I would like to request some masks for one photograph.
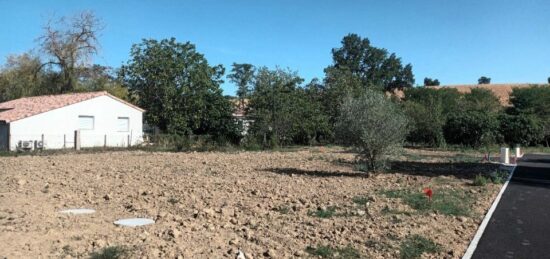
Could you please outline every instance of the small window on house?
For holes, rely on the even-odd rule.
[[[119,132],[128,132],[129,130],[129,118],[127,117],[118,117],[117,122],[117,128]]]
[[[93,130],[94,128],[94,116],[86,116],[80,115],[82,116],[78,116],[79,122],[79,129],[82,130]]]

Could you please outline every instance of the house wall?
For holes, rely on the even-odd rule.
[[[128,145],[128,139],[130,136],[130,144],[135,145],[141,143],[143,139],[142,122],[142,112],[132,107],[114,99],[108,96],[100,96],[95,98],[15,121],[10,123],[10,150],[16,150],[17,142],[27,140],[40,141],[44,134],[44,145],[45,149],[59,149],[65,147],[70,148],[74,147],[74,131],[79,129],[79,116],[94,116],[94,126],[93,130],[81,130],[81,147],[95,147],[104,146],[105,142],[105,136],[107,136],[107,146],[112,147],[124,147]],[[129,131],[125,132],[119,132],[117,127],[118,117],[129,117]]]
[[[4,151],[8,149],[9,131],[9,124],[3,123],[5,122],[0,122],[0,151]]]

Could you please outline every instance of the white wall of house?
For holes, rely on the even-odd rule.
[[[95,98],[84,101],[15,121],[10,123],[10,149],[15,151],[18,141],[40,141],[44,134],[44,149],[51,149],[70,148],[74,147],[74,130],[80,130],[81,138],[81,147],[100,147],[106,144],[110,147],[127,147],[129,139],[132,146],[143,142],[142,117],[142,111],[123,103],[108,96],[100,96]],[[129,122],[126,127],[125,122]]]

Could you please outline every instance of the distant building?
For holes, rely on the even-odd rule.
[[[56,149],[74,147],[75,137],[75,131],[79,131],[81,147],[96,147],[100,146],[119,147],[140,144],[143,139],[142,115],[144,110],[140,108],[102,91],[103,92],[78,93],[30,97],[22,98],[6,102],[0,104],[0,150],[16,150],[20,148],[33,148]]]
[[[235,108],[233,113],[233,117],[237,120],[237,122],[242,124],[243,128],[243,135],[247,134],[250,127],[250,124],[254,121],[247,117],[247,108],[249,103],[249,99],[244,99],[242,103],[239,99],[233,99],[232,102]]]

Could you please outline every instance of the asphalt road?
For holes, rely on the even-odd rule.
[[[504,258],[518,258],[525,259],[532,258],[537,259],[550,258],[550,155],[525,155],[520,161],[508,186],[504,192],[484,232],[472,257],[477,259]]]

